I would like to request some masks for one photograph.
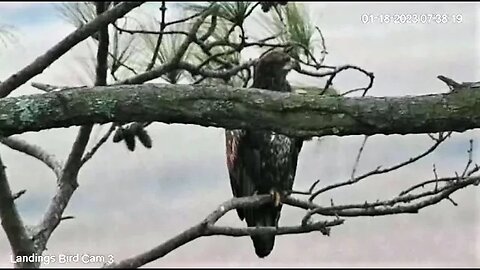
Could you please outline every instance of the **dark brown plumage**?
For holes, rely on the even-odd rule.
[[[263,12],[269,12],[271,8],[276,6],[279,5],[283,5],[283,6],[287,4],[289,2],[285,1],[274,2],[272,1],[268,1],[266,2],[259,2],[261,6]]]
[[[271,132],[252,130],[226,130],[226,147],[227,163],[233,195],[237,197],[250,196],[256,194],[282,193],[292,189],[296,172],[298,156],[304,140],[300,138],[293,138]],[[253,88],[259,88],[273,91],[290,92],[291,88],[286,78],[288,72],[298,64],[285,53],[280,51],[271,51],[260,58],[255,68]],[[243,209],[236,209],[241,220],[245,219],[248,227],[265,226],[277,226],[282,206],[273,203],[255,208]],[[261,258],[269,255],[274,245],[275,235],[264,235],[251,236],[257,256]]]

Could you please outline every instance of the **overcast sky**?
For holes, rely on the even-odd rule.
[[[232,196],[225,162],[224,135],[222,129],[180,125],[153,124],[148,129],[154,140],[154,149],[146,150],[141,147],[132,154],[122,145],[108,142],[81,171],[79,177],[80,186],[73,197],[65,214],[77,217],[61,224],[51,238],[46,254],[111,254],[118,260],[148,250],[200,221],[218,205]],[[479,80],[478,26],[479,12],[477,3],[343,3],[306,3],[312,19],[321,29],[326,39],[328,52],[326,65],[355,64],[375,73],[375,85],[369,94],[378,96],[430,94],[447,91],[446,86],[435,77],[442,74],[463,82]],[[256,257],[250,238],[208,237],[191,242],[148,266],[285,266],[480,266],[480,238],[478,189],[468,188],[451,196],[459,204],[457,208],[447,201],[423,210],[419,214],[384,217],[347,219],[344,225],[332,229],[330,238],[317,233],[278,237],[272,254],[263,260]],[[0,7],[0,23],[13,26],[17,34],[17,42],[0,51],[0,80],[4,79],[29,63],[75,29],[63,21],[51,3],[1,2]],[[331,197],[338,204],[390,198],[409,185],[433,177],[432,164],[436,164],[439,176],[449,176],[463,169],[467,159],[468,139],[473,138],[478,142],[478,131],[469,131],[461,134],[457,133],[434,153],[414,165],[384,176],[372,178],[357,186],[326,193],[318,202],[329,203]],[[313,181],[320,178],[323,185],[348,179],[359,146],[363,138],[359,136],[325,137],[321,142],[308,142],[301,152],[294,189],[307,189]],[[18,206],[27,224],[37,223],[55,190],[55,177],[44,165],[22,154],[0,145],[0,150],[13,191],[27,188],[27,193],[18,200]],[[428,148],[432,142],[426,135],[390,136],[377,135],[369,138],[358,173],[374,169],[377,165],[389,166],[406,159]],[[85,46],[81,44],[32,80],[45,83],[81,85],[88,81],[77,63],[89,55]],[[414,14],[442,13],[462,16],[462,23],[433,24],[362,24],[362,14]],[[22,134],[18,136],[40,145],[61,159],[65,158],[78,130],[74,127]],[[363,86],[368,81],[354,72],[347,72],[335,79],[335,86],[341,89]],[[10,248],[3,231],[0,235],[0,267],[10,267]],[[284,206],[280,223],[294,225],[301,220],[302,212]],[[292,73],[289,77],[293,84],[318,85],[320,81]],[[223,224],[244,226],[233,211],[222,220]],[[107,126],[95,128],[91,138],[94,143],[106,130]],[[27,83],[14,95],[38,93]],[[247,31],[252,31],[258,26],[251,20],[247,25]],[[152,4],[142,8],[146,13],[154,9]],[[477,150],[473,157],[480,161]],[[79,265],[92,268],[97,265]]]

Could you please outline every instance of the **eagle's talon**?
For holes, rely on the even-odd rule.
[[[273,189],[270,192],[271,196],[272,196],[274,201],[274,205],[275,207],[279,207],[281,204],[281,194],[280,192]]]

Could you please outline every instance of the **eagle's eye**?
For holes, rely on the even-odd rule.
[[[284,55],[283,58],[284,62],[286,62],[290,61],[290,56],[286,55]]]

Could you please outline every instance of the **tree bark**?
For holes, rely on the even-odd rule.
[[[341,97],[300,94],[282,93],[257,89],[235,88],[227,86],[204,86],[153,84],[123,85],[74,89],[48,93],[0,99],[0,130],[3,136],[47,129],[99,123],[115,122],[152,121],[230,128],[251,128],[271,130],[284,134],[297,136],[352,135],[430,133],[444,131],[455,131],[459,132],[480,127],[480,90],[465,88],[455,93],[397,97]]]

